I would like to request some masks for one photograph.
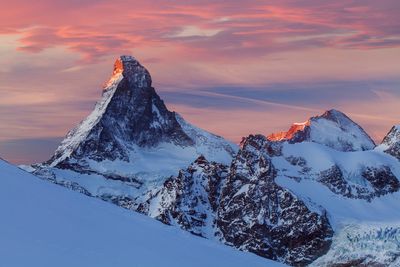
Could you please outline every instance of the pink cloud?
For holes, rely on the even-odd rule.
[[[295,51],[312,47],[329,47],[370,49],[399,46],[400,26],[398,15],[400,8],[398,2],[392,0],[378,1],[337,1],[333,2],[319,1],[223,1],[219,2],[211,1],[141,1],[129,2],[120,0],[114,1],[37,1],[34,6],[26,1],[17,0],[9,3],[0,12],[0,33],[19,32],[22,36],[18,50],[37,52],[53,46],[64,46],[80,54],[84,62],[94,62],[101,56],[134,49],[148,49],[159,46],[177,46],[177,54],[182,53],[198,60],[204,59],[227,60],[233,55],[244,58],[258,56],[281,51]],[[215,30],[216,34],[209,36],[195,35],[182,37],[178,34],[183,31],[186,25],[205,31]]]

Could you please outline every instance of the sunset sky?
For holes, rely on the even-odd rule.
[[[150,72],[156,89],[171,110],[175,110],[196,125],[236,142],[250,133],[268,134],[277,131],[286,130],[292,122],[300,122],[333,107],[344,112],[363,127],[378,143],[391,126],[400,122],[400,1],[396,0],[276,1],[193,1],[63,0],[10,1],[0,0],[0,157],[16,163],[39,162],[49,158],[62,137],[91,111],[101,94],[102,85],[110,77],[116,57],[123,54],[134,55]]]

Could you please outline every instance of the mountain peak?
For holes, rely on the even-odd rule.
[[[176,155],[180,160],[179,168],[183,167],[201,154],[205,155],[210,160],[230,160],[234,152],[235,147],[223,139],[208,133],[189,124],[175,112],[169,111],[162,100],[151,85],[151,76],[147,69],[143,66],[133,56],[120,56],[115,62],[112,77],[105,86],[101,98],[97,103],[92,113],[75,128],[70,131],[47,164],[64,168],[69,168],[81,171],[90,168],[93,172],[95,162],[106,161],[111,162],[115,161],[138,164],[138,172],[150,163],[140,164],[141,158],[146,159],[151,154],[167,154],[165,162]],[[176,168],[170,164],[153,163],[161,168]],[[102,164],[101,172],[107,169]],[[163,158],[155,157],[150,161],[154,162],[156,158]],[[157,167],[150,167],[153,171]]]
[[[287,141],[290,143],[296,143],[306,141],[308,141],[322,144],[341,151],[353,151],[374,149],[375,143],[361,127],[342,112],[335,109],[326,110],[322,115],[312,117],[308,120],[302,123],[295,123],[290,127],[288,131],[280,132],[271,134],[267,137],[269,141]]]
[[[353,122],[354,123],[346,114],[338,110],[334,109],[331,109],[326,111],[321,115],[312,118],[324,118],[329,120],[338,122],[339,123],[344,120]]]
[[[116,59],[112,76],[110,80],[111,81],[117,80],[121,75],[129,81],[131,87],[140,88],[147,88],[151,87],[152,83],[151,75],[146,68],[142,65],[140,63],[137,59],[132,56],[128,55],[122,55]],[[106,83],[110,85],[110,82]],[[107,85],[105,89],[107,89]]]

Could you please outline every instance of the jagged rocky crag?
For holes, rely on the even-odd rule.
[[[313,261],[328,250],[333,232],[324,210],[312,211],[298,198],[289,191],[276,184],[274,180],[276,173],[263,146],[266,141],[262,136],[251,136],[244,141],[242,146],[230,167],[213,162],[208,162],[204,157],[200,157],[186,170],[182,170],[177,177],[172,177],[166,180],[162,189],[158,192],[145,204],[146,208],[141,211],[166,223],[176,225],[197,235],[222,241],[227,244],[271,259],[278,260],[297,266],[302,266]],[[157,210],[150,209],[157,206]]]
[[[97,197],[125,208],[143,213],[168,224],[177,226],[196,235],[218,241],[234,247],[295,266],[307,265],[330,250],[331,238],[342,230],[339,226],[366,218],[368,212],[385,212],[394,216],[398,215],[391,202],[382,210],[382,199],[398,198],[400,170],[398,158],[400,141],[398,127],[394,127],[378,148],[365,131],[344,114],[336,110],[330,110],[303,123],[296,123],[287,131],[267,136],[251,135],[243,139],[240,147],[190,124],[175,112],[169,111],[152,86],[150,74],[137,60],[129,56],[121,56],[115,63],[112,77],[106,84],[100,100],[91,114],[69,133],[49,161],[33,166],[33,172],[42,178],[93,197]],[[352,206],[356,209],[351,215],[345,209]],[[337,202],[337,206],[330,205]]]
[[[160,190],[150,199],[144,205],[145,209],[141,211],[168,224],[177,225],[186,230],[194,234],[211,239],[215,238],[216,228],[215,223],[216,213],[220,203],[220,194],[222,183],[226,180],[229,170],[228,166],[218,163],[207,161],[202,155],[198,159],[185,170],[181,170],[177,176],[168,178]],[[149,207],[157,207],[152,209]]]
[[[325,210],[311,211],[302,200],[288,190],[275,183],[276,171],[265,148],[267,141],[263,136],[251,136],[242,141],[242,147],[231,164],[230,173],[221,191],[221,201],[217,214],[217,225],[222,235],[222,238],[226,243],[247,251],[250,251],[262,256],[281,261],[297,266],[302,266],[311,262],[319,256],[324,254],[329,248],[333,232],[326,215]]]

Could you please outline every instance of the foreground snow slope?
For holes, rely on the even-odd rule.
[[[106,203],[40,180],[33,176],[5,162],[0,159],[0,209],[1,213],[0,228],[0,265],[9,267],[18,266],[97,266],[192,266],[284,266],[279,264],[248,253],[239,252],[231,248],[213,243],[205,239],[199,238],[172,227],[164,225],[150,218],[117,207]]]

